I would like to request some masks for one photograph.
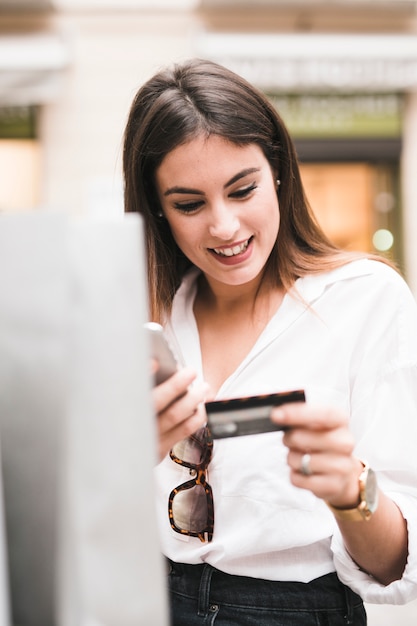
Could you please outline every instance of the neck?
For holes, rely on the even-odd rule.
[[[199,281],[198,292],[196,302],[197,307],[204,309],[212,314],[225,315],[231,315],[235,313],[239,315],[252,316],[256,317],[263,316],[269,318],[272,309],[276,308],[277,299],[282,300],[283,290],[277,286],[273,286],[270,281],[263,277],[259,277],[251,282],[242,285],[232,286],[221,283],[213,282],[202,275]]]
[[[199,283],[198,291],[200,299],[210,306],[219,309],[226,308],[226,309],[245,304],[253,305],[256,300],[261,288],[261,280],[258,279],[242,285],[228,285],[223,283],[219,283],[208,278],[202,274]]]

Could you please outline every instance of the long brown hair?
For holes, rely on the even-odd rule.
[[[170,310],[174,295],[190,263],[174,241],[167,221],[159,216],[161,210],[155,185],[155,171],[170,151],[200,134],[220,136],[237,145],[258,144],[280,181],[279,194],[280,225],[278,236],[264,271],[267,277],[288,290],[297,277],[334,268],[359,256],[340,250],[328,240],[314,217],[303,189],[294,144],[279,114],[263,94],[242,78],[224,67],[206,60],[194,59],[158,72],[139,89],[131,106],[124,137],[123,163],[125,187],[125,212],[139,212],[143,217],[145,230],[151,315],[154,320],[161,320]]]

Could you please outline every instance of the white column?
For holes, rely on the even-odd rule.
[[[404,250],[405,272],[408,283],[415,296],[417,297],[417,92],[406,95],[405,103],[403,137],[402,170],[403,219],[403,232]]]

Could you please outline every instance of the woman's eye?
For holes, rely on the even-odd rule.
[[[176,203],[174,204],[174,208],[179,211],[185,213],[191,213],[197,210],[203,205],[203,201],[194,201],[192,202],[180,203]]]
[[[244,198],[249,195],[250,195],[252,191],[254,191],[257,187],[256,183],[252,183],[252,184],[246,187],[240,189],[230,194],[231,198]]]

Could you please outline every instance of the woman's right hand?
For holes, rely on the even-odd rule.
[[[163,383],[153,388],[152,393],[153,404],[157,415],[157,426],[159,442],[159,457],[161,461],[174,445],[179,441],[191,435],[206,424],[206,414],[203,404],[210,387],[205,383],[201,383],[190,386],[197,376],[192,369],[184,367]]]

